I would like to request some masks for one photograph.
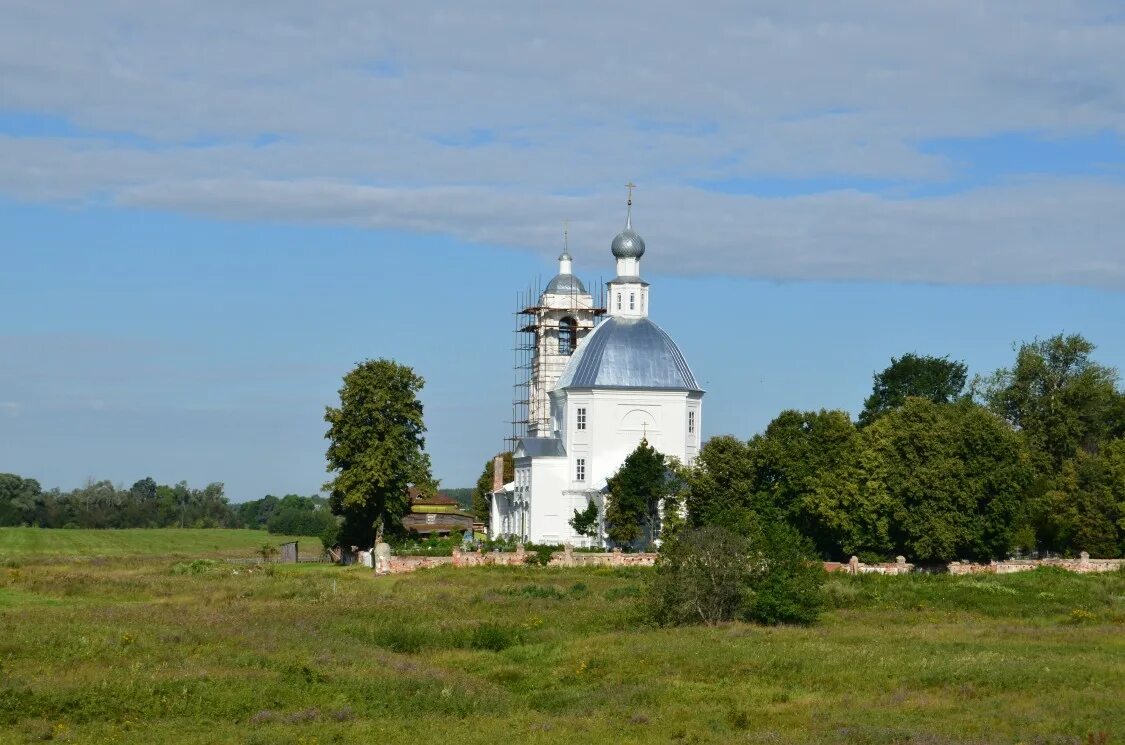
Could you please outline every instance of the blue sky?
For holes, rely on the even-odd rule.
[[[347,2],[319,11],[282,1],[262,10],[119,2],[98,8],[15,2],[0,40],[0,403],[0,468],[69,489],[88,478],[224,481],[232,499],[316,490],[325,479],[322,414],[350,366],[363,358],[391,357],[415,367],[428,381],[423,395],[435,472],[447,486],[470,485],[508,431],[515,293],[553,274],[566,219],[578,272],[591,283],[613,271],[608,244],[622,223],[625,181],[637,181],[635,225],[649,243],[643,270],[653,284],[652,317],[674,335],[707,391],[703,433],[752,435],[785,407],[859,409],[874,372],[905,351],[952,356],[984,374],[1012,361],[1012,342],[1064,332],[1081,332],[1098,345],[1097,359],[1125,370],[1125,23],[1110,3],[906,6],[862,2],[813,14],[777,2],[704,13],[578,4],[566,11],[489,4],[468,15],[460,5],[412,13]],[[618,39],[634,23],[645,42],[623,54]]]

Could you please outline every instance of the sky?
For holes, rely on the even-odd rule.
[[[591,286],[614,273],[609,244],[624,223],[625,182],[636,182],[632,223],[648,244],[641,271],[652,284],[651,317],[674,337],[706,390],[702,433],[752,436],[784,408],[860,410],[874,373],[905,352],[951,356],[981,375],[1012,363],[1014,342],[1079,332],[1098,345],[1095,359],[1125,371],[1125,7],[1119,2],[856,2],[573,3],[265,3],[0,0],[0,345],[0,470],[38,479],[46,487],[74,488],[89,479],[224,482],[232,500],[317,491],[326,479],[323,409],[335,403],[342,376],[362,359],[390,357],[420,372],[433,471],[446,487],[470,486],[510,429],[514,312],[519,292],[554,275],[565,221],[576,270]]]

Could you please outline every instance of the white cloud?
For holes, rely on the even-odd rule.
[[[390,4],[355,3],[7,3],[0,38],[3,109],[55,115],[102,136],[0,137],[0,194],[31,200],[111,203],[177,209],[225,218],[316,221],[449,233],[464,239],[554,251],[560,219],[571,217],[578,243],[600,252],[620,218],[620,182],[638,180],[638,218],[652,246],[651,265],[670,272],[723,272],[782,278],[901,279],[942,282],[1048,282],[1125,288],[1125,268],[1112,239],[1125,233],[1121,182],[1045,177],[969,189],[947,196],[906,199],[854,189],[775,199],[704,192],[690,185],[707,181],[771,179],[883,180],[904,186],[945,183],[958,165],[918,147],[927,140],[1022,132],[1064,137],[1125,130],[1125,18],[1116,2],[863,3],[805,6],[788,2],[693,5],[571,3],[533,8],[525,3],[453,4],[441,10]],[[277,135],[277,143],[254,147],[262,134]]]

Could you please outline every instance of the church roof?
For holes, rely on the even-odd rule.
[[[534,437],[519,438],[514,454],[515,457],[561,457],[567,454],[560,438]]]
[[[587,294],[587,291],[580,279],[575,274],[562,273],[557,275],[549,282],[544,291],[544,294],[552,293],[557,294]]]
[[[611,280],[607,283],[613,285],[622,284],[630,284],[646,286],[646,287],[651,284],[640,277],[635,275],[633,276],[618,276]]]
[[[581,342],[556,384],[556,388],[634,388],[702,392],[681,352],[668,334],[647,318],[631,318],[615,316],[603,322]]]

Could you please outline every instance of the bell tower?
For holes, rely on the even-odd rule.
[[[581,340],[594,328],[597,316],[603,311],[595,306],[594,299],[577,276],[573,274],[573,261],[567,246],[567,231],[564,230],[564,251],[558,258],[559,266],[558,273],[547,285],[539,297],[536,305],[524,310],[525,317],[532,321],[526,329],[534,334],[528,397],[528,437],[553,437],[549,393],[562,373]]]

